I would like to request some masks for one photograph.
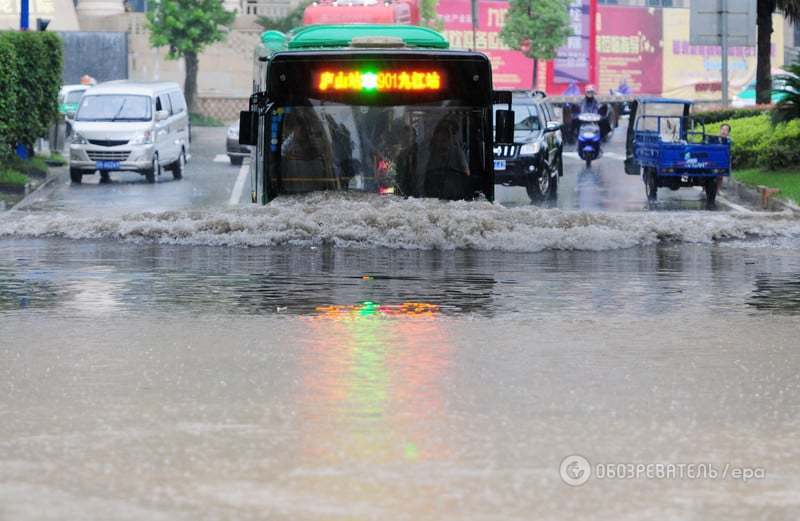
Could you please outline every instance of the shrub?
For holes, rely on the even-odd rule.
[[[0,119],[4,124],[2,140],[11,145],[20,143],[31,147],[37,138],[45,135],[57,115],[57,97],[62,75],[62,60],[61,41],[57,34],[45,32],[0,32],[0,53],[3,53],[0,62],[0,85],[3,99],[0,106]]]
[[[737,168],[747,168],[758,167],[773,170],[800,165],[800,120],[794,120],[773,127],[769,115],[763,114],[754,117],[732,120],[724,122],[731,125],[731,139],[732,167]],[[717,133],[722,122],[706,125],[706,133]]]
[[[34,157],[27,160],[22,160],[18,157],[14,155],[6,162],[6,166],[13,170],[24,174],[28,176],[37,177],[47,177],[48,169],[45,159],[38,157]]]
[[[8,160],[12,153],[13,115],[16,109],[16,105],[18,68],[16,62],[16,56],[14,47],[4,35],[0,33],[0,156],[0,163]]]
[[[217,127],[226,126],[223,122],[218,119],[214,117],[192,112],[190,115],[190,122],[193,126],[204,127]]]
[[[24,175],[20,173],[13,170],[2,170],[0,173],[0,185],[20,186],[24,186],[28,182],[28,178]]]
[[[769,105],[755,105],[755,106],[740,108],[727,108],[723,107],[711,108],[704,110],[695,112],[692,116],[707,124],[738,119],[748,118],[767,113],[769,110]]]

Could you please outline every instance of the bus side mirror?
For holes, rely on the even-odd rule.
[[[500,109],[495,111],[495,142],[504,144],[513,143],[514,131],[514,111],[512,110]]]
[[[253,146],[257,145],[258,126],[258,113],[251,111],[240,111],[239,128],[239,144],[244,145],[249,145]]]

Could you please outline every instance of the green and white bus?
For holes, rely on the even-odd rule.
[[[240,113],[240,143],[255,147],[251,163],[252,201],[263,205],[279,195],[328,190],[361,191],[415,197],[436,197],[444,199],[493,199],[493,102],[509,103],[508,110],[497,111],[497,142],[510,142],[513,135],[513,117],[510,92],[493,92],[491,67],[488,58],[481,53],[449,50],[447,40],[435,31],[420,27],[396,25],[340,25],[336,26],[306,26],[287,35],[273,31],[265,32],[254,56],[253,93],[248,111]]]

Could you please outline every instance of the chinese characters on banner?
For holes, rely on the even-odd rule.
[[[662,10],[653,8],[625,7],[603,5],[598,7],[597,32],[596,43],[597,47],[599,72],[598,87],[600,93],[607,93],[612,89],[617,89],[625,83],[633,94],[660,94],[662,90]]]
[[[444,21],[443,33],[453,49],[474,49],[487,55],[491,60],[494,87],[498,89],[531,89],[533,63],[520,52],[509,49],[500,39],[500,31],[504,24],[508,8],[508,1],[478,0],[479,24],[473,40],[470,2],[465,0],[439,0],[437,11]]]
[[[553,83],[557,85],[572,84],[584,84],[592,82],[590,65],[591,57],[591,36],[590,32],[591,10],[590,0],[571,0],[569,7],[569,19],[572,32],[572,36],[568,37],[567,44],[559,49],[556,58],[553,62]]]
[[[666,96],[694,99],[718,100],[721,96],[721,46],[694,46],[689,44],[689,11],[685,9],[663,9],[663,83],[660,91]],[[755,79],[756,65],[756,56],[755,47],[729,47],[729,87],[733,96],[744,89]],[[784,26],[783,18],[778,15],[773,15],[772,53],[772,63],[776,66],[783,63],[783,30]]]

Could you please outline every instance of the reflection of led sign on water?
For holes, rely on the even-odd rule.
[[[422,302],[405,302],[401,304],[387,305],[380,305],[376,303],[367,301],[360,304],[352,305],[341,305],[319,306],[314,309],[323,316],[336,317],[381,315],[386,316],[432,316],[439,313],[440,309],[439,305]]]
[[[442,87],[442,75],[437,71],[398,70],[394,71],[363,71],[325,70],[318,74],[315,82],[319,91],[383,92],[439,91]]]

